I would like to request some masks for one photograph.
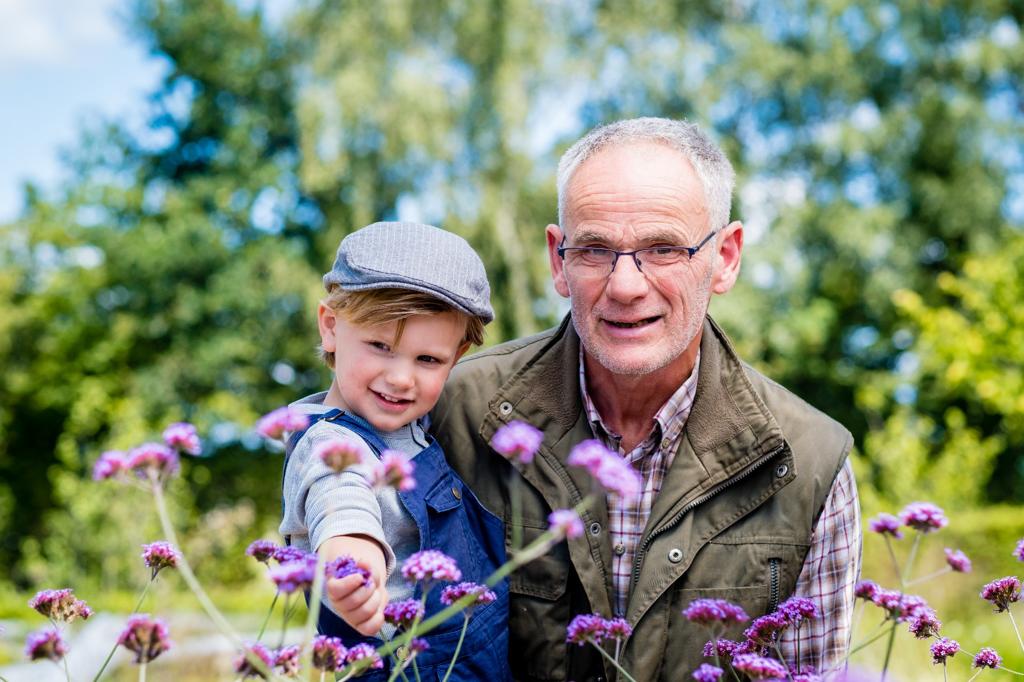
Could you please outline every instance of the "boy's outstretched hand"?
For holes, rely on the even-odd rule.
[[[383,550],[374,539],[364,536],[335,536],[322,543],[319,550],[328,562],[342,555],[349,555],[361,566],[369,570],[373,584],[370,588],[363,585],[363,576],[351,575],[339,579],[332,578],[326,581],[325,592],[332,607],[344,621],[365,637],[375,635],[384,623],[383,611],[389,600],[385,586],[386,576],[386,562]]]

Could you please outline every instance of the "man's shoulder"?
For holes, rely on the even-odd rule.
[[[532,360],[555,339],[561,328],[552,328],[536,334],[505,342],[465,357],[456,364],[451,373],[449,383],[459,384],[464,381],[478,381],[486,377],[499,380],[499,386],[507,378]]]

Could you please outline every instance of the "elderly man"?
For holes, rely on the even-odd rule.
[[[559,223],[545,229],[555,291],[570,299],[571,314],[558,328],[468,357],[456,368],[434,415],[436,431],[455,468],[489,507],[511,522],[510,481],[519,476],[524,543],[543,532],[549,510],[573,506],[593,489],[586,473],[565,463],[573,445],[595,437],[622,456],[643,476],[644,492],[634,503],[603,495],[583,516],[586,532],[516,572],[511,579],[510,664],[517,680],[599,680],[616,676],[593,648],[565,644],[565,627],[575,613],[624,616],[635,629],[620,658],[636,680],[682,680],[706,659],[701,652],[709,634],[680,613],[695,598],[722,598],[742,606],[752,618],[767,613],[792,594],[814,599],[822,615],[781,640],[787,663],[823,670],[841,660],[849,644],[853,588],[860,562],[859,510],[848,456],[853,440],[843,427],[740,361],[721,329],[706,315],[711,295],[728,293],[738,277],[743,243],[742,224],[728,219],[735,174],[723,153],[697,126],[687,122],[643,117],[595,129],[566,152],[558,170]],[[545,433],[535,462],[515,470],[487,444],[497,428],[513,420],[529,422]]]

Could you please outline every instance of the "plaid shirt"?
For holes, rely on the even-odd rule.
[[[860,522],[856,488],[851,466],[848,459],[834,482],[812,536],[810,548],[797,581],[794,595],[814,599],[822,616],[802,625],[798,632],[786,632],[779,646],[787,662],[797,663],[797,651],[801,669],[825,670],[842,659],[850,643],[855,583],[860,573],[861,541]],[[612,564],[615,612],[624,615],[628,601],[635,550],[646,526],[653,502],[676,453],[695,396],[700,358],[698,354],[692,373],[656,413],[652,430],[648,437],[627,454],[621,447],[621,437],[606,427],[587,391],[581,346],[579,380],[584,407],[596,438],[621,455],[641,474],[644,482],[641,496],[634,502],[625,503],[613,496],[608,496],[609,531],[613,548]]]

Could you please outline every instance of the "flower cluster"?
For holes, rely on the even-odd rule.
[[[717,682],[722,676],[724,672],[722,669],[705,663],[700,666],[692,675],[693,679],[697,682]]]
[[[749,653],[744,653],[735,655],[731,664],[734,669],[745,674],[753,680],[763,680],[786,679],[790,676],[785,666],[776,660]]]
[[[901,539],[903,535],[900,529],[901,522],[896,516],[886,513],[881,513],[869,522],[869,530],[882,535],[890,535],[896,539]]]
[[[401,569],[403,577],[410,582],[421,581],[436,581],[456,582],[461,580],[462,575],[454,559],[437,550],[428,549],[416,552],[403,562]]]
[[[624,640],[632,634],[632,629],[628,622],[622,618],[606,619],[597,614],[583,614],[573,618],[567,629],[566,642],[570,644],[583,645],[589,643],[595,646],[606,640]]]
[[[947,564],[954,572],[969,573],[972,569],[972,564],[969,558],[960,550],[953,550],[945,547],[944,552]]]
[[[1021,539],[1016,546],[1014,551],[1013,556],[1020,561],[1024,562],[1024,539]]]
[[[468,595],[472,594],[476,597],[469,603],[467,608],[489,604],[495,601],[497,597],[495,593],[484,585],[471,582],[462,582],[457,584],[448,586],[443,589],[440,598],[441,603],[447,606],[459,601]]]
[[[960,649],[959,643],[954,640],[946,638],[940,638],[930,646],[930,650],[933,660],[933,664],[945,663],[947,658],[953,657]]]
[[[420,601],[416,599],[407,599],[407,600],[390,603],[386,606],[383,613],[385,622],[393,625],[398,628],[408,629],[422,617],[424,612],[423,607]]]
[[[265,678],[265,675],[255,663],[254,659],[260,661],[268,672],[273,667],[275,658],[274,654],[263,645],[257,642],[245,645],[240,655],[235,659],[234,670],[242,679],[249,677],[256,677]]]
[[[88,619],[93,613],[91,608],[82,600],[77,599],[70,588],[53,590],[49,589],[38,592],[28,603],[29,607],[46,617],[55,622],[70,623],[77,618]]]
[[[321,443],[314,448],[313,457],[335,472],[340,473],[350,467],[364,462],[363,450],[354,442],[340,439],[333,439]]]
[[[352,575],[362,575],[364,587],[370,587],[373,585],[370,571],[356,563],[352,557],[343,555],[336,558],[327,563],[325,569],[326,576],[331,579],[340,579]]]
[[[145,443],[129,451],[127,457],[126,468],[132,471],[141,478],[155,477],[161,479],[175,475],[180,468],[178,452],[161,443]]]
[[[180,553],[169,543],[164,541],[158,541],[152,543],[143,545],[143,551],[141,555],[145,565],[151,569],[151,579],[155,577],[163,568],[172,568],[177,567],[181,557]]]
[[[245,554],[254,558],[258,561],[269,565],[269,560],[275,557],[275,552],[280,548],[276,543],[266,540],[255,540],[245,549]]]
[[[543,440],[543,432],[528,424],[520,421],[513,421],[497,429],[490,442],[493,449],[510,461],[526,465],[531,463]]]
[[[369,663],[362,663],[361,669],[379,669],[383,668],[383,661],[377,653],[373,646],[365,643],[360,643],[348,649],[346,656],[346,663],[351,664],[357,664],[366,661]]]
[[[376,488],[392,487],[399,491],[405,492],[414,489],[416,484],[413,474],[414,466],[404,453],[394,450],[385,450],[378,461],[374,465],[370,474],[371,485]]]
[[[304,558],[280,564],[269,569],[269,577],[275,584],[278,590],[286,594],[290,594],[300,590],[306,590],[311,587],[315,577],[316,567],[316,555],[309,555]]]
[[[721,599],[699,599],[692,601],[681,614],[688,620],[706,627],[711,627],[717,624],[742,623],[748,621],[749,617],[741,607]]]
[[[584,528],[583,523],[577,512],[571,509],[558,509],[551,512],[548,517],[549,529],[554,535],[556,539],[574,539],[582,536],[584,532]]]
[[[167,446],[184,453],[195,456],[200,454],[201,450],[201,442],[195,428],[192,424],[181,422],[169,425],[164,431],[162,437]]]
[[[322,635],[317,635],[312,642],[312,665],[316,669],[328,672],[335,672],[343,667],[347,654],[347,650],[339,638]]]
[[[574,447],[567,458],[568,464],[586,469],[601,485],[606,490],[625,500],[631,500],[639,496],[643,484],[639,473],[634,469],[621,457],[607,449],[599,440],[591,439],[582,442]]]
[[[291,545],[279,546],[274,549],[272,558],[278,563],[282,564],[300,560],[306,560],[312,557],[315,559],[315,555]]]
[[[129,618],[125,627],[118,637],[117,643],[136,655],[134,661],[138,664],[145,664],[155,659],[162,653],[170,649],[173,644],[169,638],[166,624],[162,620],[152,618],[146,614],[136,614]]]
[[[1018,578],[1014,576],[1008,576],[1003,578],[993,581],[985,585],[980,595],[984,599],[992,603],[996,608],[996,612],[1006,611],[1011,603],[1018,602],[1021,598],[1021,584]]]
[[[54,629],[49,629],[31,633],[26,640],[25,656],[31,661],[44,660],[59,661],[67,654],[68,648],[58,631]]]
[[[907,505],[900,513],[900,518],[903,524],[922,533],[928,533],[942,528],[949,524],[942,509],[933,504],[925,502],[915,502]]]
[[[288,677],[293,677],[298,675],[300,668],[300,654],[301,650],[298,645],[289,645],[281,648],[274,652],[274,659],[273,664],[275,672]]]
[[[308,427],[309,421],[308,416],[290,407],[281,407],[265,415],[257,422],[256,429],[257,433],[269,439],[280,440],[285,434],[300,431]]]
[[[1002,664],[1002,659],[994,649],[986,647],[979,650],[978,654],[973,658],[973,667],[978,668],[996,668]]]
[[[92,475],[93,480],[100,481],[118,477],[128,470],[127,457],[126,453],[119,451],[107,451],[102,453],[94,464]]]

